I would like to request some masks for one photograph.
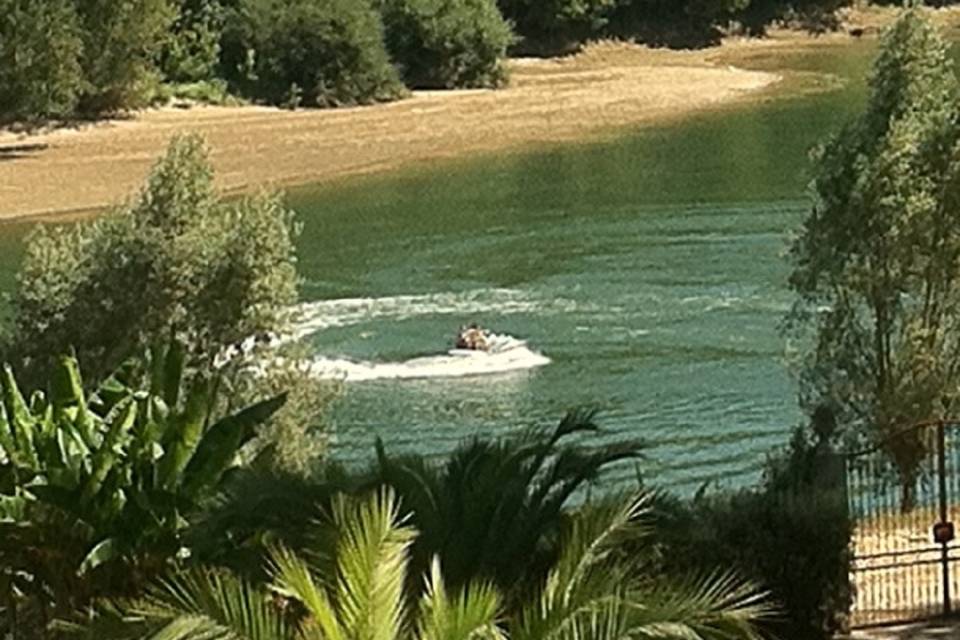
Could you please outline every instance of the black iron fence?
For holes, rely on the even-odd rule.
[[[851,577],[855,592],[850,624],[855,628],[932,618],[960,609],[960,557],[954,537],[953,524],[960,515],[960,425],[954,422],[939,421],[917,425],[896,435],[882,447],[846,456],[846,483],[849,508],[856,525],[852,541],[854,557]],[[896,465],[891,451],[900,451],[901,463]]]

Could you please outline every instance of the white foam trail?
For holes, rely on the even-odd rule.
[[[524,342],[505,335],[499,337],[508,344],[503,349],[493,352],[471,351],[454,349],[443,355],[421,357],[398,363],[359,362],[346,359],[315,358],[310,365],[311,374],[321,378],[335,378],[353,382],[390,379],[454,378],[495,374],[534,368],[549,364],[551,359],[530,349]]]
[[[466,317],[493,312],[500,315],[541,313],[545,311],[568,312],[579,306],[575,301],[556,298],[546,301],[538,300],[521,291],[509,289],[479,289],[465,292],[391,296],[376,298],[350,298],[304,303],[297,308],[294,332],[288,339],[298,339],[326,329],[343,327],[370,321],[386,319],[403,320],[426,315],[454,315]]]

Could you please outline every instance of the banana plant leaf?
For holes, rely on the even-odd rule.
[[[255,435],[256,427],[268,420],[286,403],[287,393],[275,397],[255,404],[237,413],[220,420],[207,430],[184,474],[184,490],[188,496],[195,496],[206,488],[213,486],[230,466],[239,448]]]

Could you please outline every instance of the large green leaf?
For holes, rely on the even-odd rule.
[[[223,418],[209,428],[204,435],[184,474],[184,491],[189,495],[194,496],[215,484],[232,463],[239,448],[255,434],[256,428],[275,414],[286,403],[287,393],[255,404],[235,414]]]
[[[81,500],[88,501],[99,491],[107,475],[122,455],[118,445],[123,437],[130,431],[136,420],[138,405],[131,397],[124,403],[114,408],[108,417],[107,424],[108,430],[94,456],[91,473],[85,482],[81,496]]]
[[[65,356],[60,359],[58,366],[54,371],[51,383],[51,402],[54,409],[54,417],[60,424],[61,428],[72,425],[88,447],[96,447],[98,438],[95,429],[95,423],[88,409],[78,365],[76,358],[71,356]]]
[[[9,365],[4,365],[0,378],[0,392],[2,392],[2,402],[7,422],[10,426],[14,443],[14,450],[9,452],[15,463],[33,469],[37,469],[39,462],[33,443],[33,420],[25,401],[16,382],[12,369]]]
[[[159,474],[161,486],[172,491],[179,483],[181,475],[194,455],[201,440],[210,400],[209,382],[204,379],[197,379],[190,389],[185,410],[173,416],[164,439],[165,450],[159,464]]]
[[[96,544],[88,553],[81,563],[77,570],[77,574],[81,576],[103,564],[119,557],[121,550],[120,544],[118,540],[114,538],[107,538]]]

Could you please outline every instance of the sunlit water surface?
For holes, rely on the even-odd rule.
[[[439,455],[473,434],[503,434],[533,425],[550,426],[571,406],[600,407],[601,439],[640,438],[651,445],[640,467],[653,482],[686,492],[711,479],[733,487],[754,478],[768,451],[783,444],[800,417],[777,326],[790,302],[783,251],[808,205],[809,149],[862,106],[870,43],[793,54],[786,62],[791,68],[834,75],[833,90],[703,114],[676,124],[626,133],[613,142],[561,146],[434,165],[381,177],[354,179],[335,186],[297,189],[288,196],[305,226],[300,245],[308,339],[315,349],[319,368],[347,375],[346,394],[335,409],[336,456],[354,461],[370,455],[374,436],[382,437],[390,449]],[[455,329],[470,320],[528,341],[528,351],[508,365],[444,359]],[[8,225],[0,237],[0,286],[9,289],[25,227]],[[778,69],[785,62],[758,55],[747,66]],[[627,478],[636,468],[626,464],[615,475]]]

